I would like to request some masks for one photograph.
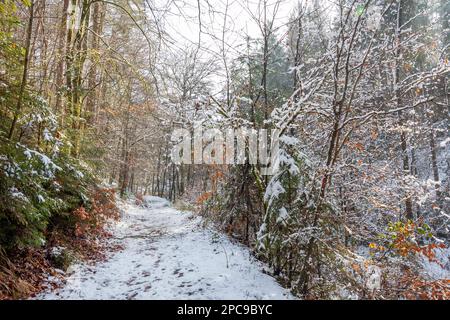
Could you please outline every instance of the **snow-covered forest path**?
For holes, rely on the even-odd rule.
[[[75,265],[65,285],[55,291],[41,294],[37,299],[289,299],[293,297],[270,276],[262,272],[263,265],[252,257],[246,248],[229,240],[226,236],[201,227],[199,218],[187,212],[182,212],[170,207],[163,199],[152,197],[149,207],[143,208],[128,204],[122,205],[123,214],[121,220],[111,228],[114,235],[112,241],[123,246],[123,250],[112,254],[106,261],[94,265],[82,264]]]

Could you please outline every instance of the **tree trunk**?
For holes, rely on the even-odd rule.
[[[66,115],[65,108],[61,108],[62,102],[62,94],[61,89],[63,85],[64,79],[64,58],[65,54],[66,42],[66,34],[69,0],[64,0],[62,10],[62,16],[59,28],[58,35],[58,43],[57,56],[58,62],[56,72],[56,94],[55,111],[60,113],[60,126],[62,127],[64,124],[65,115]]]
[[[34,16],[34,0],[32,0],[29,10],[30,13],[28,22],[26,38],[25,50],[25,54],[23,66],[22,80],[20,86],[18,99],[17,103],[16,108],[9,132],[8,139],[12,139],[22,105],[26,86],[27,82],[29,62],[30,56],[30,48],[32,32]]]
[[[429,142],[430,146],[431,162],[432,166],[433,176],[435,183],[436,199],[438,203],[441,203],[440,181],[439,172],[437,161],[437,155],[435,141],[434,133],[432,129],[431,128],[430,133]]]
[[[400,75],[400,63],[401,51],[400,47],[402,38],[401,34],[403,23],[404,12],[403,10],[404,0],[400,0],[398,3],[397,12],[397,24],[395,40],[396,41],[395,58],[394,83],[397,108],[402,107],[402,102],[397,88],[397,84],[401,82]],[[401,129],[400,137],[400,141],[402,162],[402,169],[404,175],[410,175],[410,168],[408,152],[407,135],[406,131],[402,127],[405,125],[402,112],[400,110],[398,113],[398,122]],[[405,201],[405,215],[406,219],[413,219],[413,207],[412,200],[410,195],[406,194]]]

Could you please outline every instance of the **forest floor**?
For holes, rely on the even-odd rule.
[[[41,293],[35,298],[40,299],[293,299],[292,295],[278,284],[275,279],[263,272],[264,265],[253,257],[247,248],[229,239],[226,235],[202,226],[201,218],[190,213],[173,209],[163,198],[150,197],[146,208],[127,203],[121,203],[122,218],[111,226],[113,244],[123,246],[122,251],[111,253],[105,261],[96,264],[80,263],[73,265],[65,282],[60,288]]]

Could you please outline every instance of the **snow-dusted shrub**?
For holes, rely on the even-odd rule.
[[[12,143],[8,139],[0,137],[2,141],[0,148],[0,246],[7,249],[31,245],[39,246],[45,243],[45,231],[50,220],[57,220],[67,215],[76,208],[88,202],[89,187],[93,185],[94,181],[90,173],[85,169],[74,159],[63,154],[49,155],[31,148],[19,143]]]
[[[50,259],[53,265],[57,268],[65,271],[70,265],[74,259],[73,254],[67,248],[63,247],[53,247],[51,251],[50,252]]]
[[[379,290],[379,295],[386,298],[423,299],[441,299],[445,300],[450,298],[450,270],[449,266],[450,252],[444,242],[436,240],[429,225],[420,220],[416,221],[411,220],[391,222],[384,232],[380,234],[377,241],[369,244],[371,258],[383,268],[383,283]]]
[[[261,177],[256,169],[248,164],[243,165],[237,165],[229,168],[227,172],[223,173],[223,176],[218,183],[215,191],[211,191],[203,192],[196,200],[197,205],[201,205],[201,212],[203,216],[217,224],[222,229],[232,236],[245,243],[253,247],[256,242],[256,234],[260,227],[263,216],[263,189],[261,185]]]
[[[281,280],[297,294],[302,295],[307,294],[311,297],[317,297],[328,298],[336,288],[338,273],[343,267],[334,250],[330,250],[328,244],[338,237],[338,225],[331,220],[336,213],[334,206],[320,197],[311,174],[312,170],[310,162],[307,156],[301,152],[297,143],[291,139],[282,139],[282,145],[279,156],[280,165],[278,171],[273,175],[268,183],[264,197],[265,207],[265,213],[263,221],[257,234],[257,254],[271,265],[274,274],[279,276]]]

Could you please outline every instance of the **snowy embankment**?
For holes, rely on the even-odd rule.
[[[74,266],[66,284],[55,291],[42,293],[36,299],[292,299],[293,297],[270,276],[262,272],[263,265],[252,257],[248,249],[231,241],[225,236],[200,226],[201,219],[187,212],[182,212],[170,207],[166,200],[154,197],[146,197],[147,209],[128,204],[121,204],[123,214],[120,221],[112,226],[113,237],[112,241],[123,246],[123,250],[112,254],[107,261],[94,265],[80,264]]]

